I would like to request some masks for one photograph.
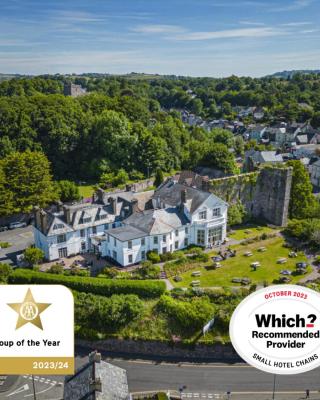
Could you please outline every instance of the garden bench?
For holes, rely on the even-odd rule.
[[[254,268],[260,267],[261,266],[260,262],[257,261],[252,263],[251,264],[250,266]]]
[[[266,247],[261,247],[257,249],[259,250],[257,251],[261,252],[265,252],[267,250]]]
[[[247,257],[249,257],[253,255],[252,252],[248,251],[243,254]]]
[[[285,258],[279,258],[277,261],[278,264],[283,264],[287,262],[287,259]]]
[[[199,280],[195,280],[191,282],[191,286],[195,287],[196,286],[200,286],[200,281]]]
[[[194,271],[194,273],[193,271],[191,275],[194,276],[200,276],[201,274],[201,272],[199,271]]]

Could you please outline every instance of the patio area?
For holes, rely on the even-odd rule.
[[[62,266],[64,270],[69,270],[73,268],[71,267],[76,267],[80,269],[89,270],[91,276],[95,276],[99,274],[105,267],[109,265],[109,264],[106,260],[101,258],[97,258],[96,254],[88,253],[84,253],[76,256],[63,258],[53,261],[44,263],[40,265],[40,272],[46,272],[54,265],[58,264]]]

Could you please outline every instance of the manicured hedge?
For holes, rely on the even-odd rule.
[[[57,275],[29,270],[23,269],[17,269],[9,276],[9,283],[14,284],[59,284],[64,285],[76,291],[96,294],[106,296],[110,296],[116,294],[135,294],[144,298],[153,298],[160,297],[165,292],[166,288],[165,282],[161,281],[133,280],[116,280],[101,278]]]

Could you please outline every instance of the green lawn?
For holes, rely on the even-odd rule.
[[[276,230],[266,226],[262,226],[248,225],[249,226],[238,228],[236,228],[232,230],[233,232],[229,234],[228,233],[228,237],[232,239],[239,240],[249,239],[258,236],[262,235],[264,233],[268,234],[277,232],[276,231]]]
[[[181,274],[182,281],[177,283],[173,279],[169,279],[175,287],[190,287],[190,283],[194,280],[200,280],[200,287],[227,287],[241,285],[232,282],[232,278],[238,277],[251,279],[252,283],[261,284],[266,281],[271,284],[274,279],[278,279],[280,275],[280,271],[284,269],[294,271],[296,263],[300,261],[306,261],[306,257],[301,253],[295,258],[289,258],[288,255],[290,250],[283,247],[284,240],[280,237],[257,242],[245,246],[241,245],[233,246],[237,251],[236,257],[227,259],[226,261],[221,262],[222,267],[216,270],[206,270],[204,266],[212,265],[212,261],[200,264],[195,264],[193,269],[185,273]],[[258,260],[262,264],[256,271],[252,271],[250,264]],[[296,283],[303,277],[301,276],[290,276],[292,283]],[[288,261],[284,264],[277,264],[277,259],[284,256]],[[198,270],[202,272],[200,277],[192,277],[191,273]],[[258,252],[257,249],[262,246],[266,247],[267,251],[263,253]],[[250,251],[254,254],[250,257],[243,256],[246,251]],[[311,272],[311,267],[308,267],[308,273]]]
[[[87,198],[91,197],[94,191],[94,187],[91,185],[80,185],[78,186],[80,194],[80,195],[85,198]]]

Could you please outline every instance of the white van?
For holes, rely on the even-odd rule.
[[[25,222],[14,222],[9,224],[9,229],[13,229],[25,227],[27,226],[27,223]]]

